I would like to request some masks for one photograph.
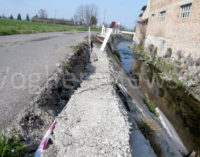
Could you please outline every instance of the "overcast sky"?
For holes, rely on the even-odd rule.
[[[100,24],[102,22],[104,15],[104,9],[106,13],[106,22],[109,23],[112,21],[120,22],[121,23],[129,28],[133,28],[136,22],[141,11],[142,6],[146,4],[148,0],[0,0],[0,14],[4,14],[6,16],[10,16],[12,13],[16,19],[16,17],[18,13],[22,13],[21,14],[24,19],[27,13],[31,17],[35,15],[36,15],[39,9],[44,9],[47,11],[48,17],[52,17],[70,19],[72,18],[75,12],[77,7],[82,4],[88,4],[93,3],[97,5],[99,9],[99,15],[98,19]]]

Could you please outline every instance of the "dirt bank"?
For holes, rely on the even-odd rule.
[[[195,88],[195,86],[190,86],[189,84],[196,81],[196,83],[199,87],[198,80],[199,82],[198,75],[192,75],[198,73],[199,65],[194,65],[194,66],[198,67],[193,70],[187,67],[192,67],[195,62],[189,59],[183,58],[180,55],[178,60],[174,59],[175,54],[163,57],[159,57],[156,53],[156,49],[153,47],[151,48],[155,50],[144,51],[141,45],[135,45],[134,49],[134,53],[138,54],[138,59],[133,61],[133,65],[140,65],[138,66],[133,66],[132,71],[133,75],[137,75],[139,79],[139,87],[142,91],[144,93],[145,99],[150,99],[156,103],[156,104],[162,111],[168,119],[173,125],[176,131],[179,135],[189,152],[195,151],[199,152],[200,144],[200,128],[199,124],[200,112],[199,101],[191,90]],[[186,81],[179,80],[182,76]]]
[[[47,82],[42,88],[39,95],[29,104],[27,104],[27,108],[23,110],[19,116],[16,120],[12,125],[8,127],[8,132],[19,131],[19,137],[22,142],[24,141],[27,145],[25,149],[25,155],[31,154],[35,152],[45,132],[51,124],[55,118],[61,111],[69,100],[75,89],[77,89],[82,81],[86,74],[85,72],[85,68],[89,61],[90,56],[88,43],[81,43],[80,45],[73,47],[73,53],[61,63],[58,65],[57,69],[47,81]]]

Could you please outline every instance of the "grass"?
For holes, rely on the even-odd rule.
[[[6,136],[5,134],[1,133],[0,136],[0,157],[16,157],[20,156],[21,151],[26,147],[26,145],[20,142],[20,140],[14,136],[18,133],[12,134],[14,135]]]
[[[33,33],[48,32],[65,31],[70,31],[74,30],[81,31],[88,31],[88,28],[86,27],[75,26],[71,26],[55,24],[51,24],[41,23],[26,21],[13,20],[5,19],[0,19],[0,35],[5,35],[22,34],[28,34]],[[98,29],[93,29],[91,30],[95,31]]]
[[[157,117],[159,117],[159,114],[156,110],[156,106],[154,102],[152,101],[148,101],[144,100],[144,102],[151,112]]]

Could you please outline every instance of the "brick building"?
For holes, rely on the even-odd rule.
[[[195,59],[200,58],[200,8],[199,10],[200,4],[200,0],[148,0],[148,4],[139,20],[137,24],[135,41],[138,43],[140,38],[141,33],[140,30],[145,28],[145,45],[146,49],[149,45],[154,45],[158,51],[158,55],[163,56],[166,52],[168,48],[171,48],[173,53],[176,52],[180,52],[184,57],[191,56]],[[145,20],[146,21],[146,25],[141,26],[140,23]]]

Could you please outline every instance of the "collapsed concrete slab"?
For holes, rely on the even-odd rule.
[[[126,108],[117,93],[115,86],[117,80],[113,76],[113,71],[112,66],[113,62],[111,58],[109,58],[106,52],[100,52],[99,48],[94,48],[93,53],[91,56],[91,63],[87,67],[89,74],[82,83],[80,88],[78,88],[67,104],[66,109],[62,111],[56,119],[56,125],[54,133],[51,137],[52,144],[43,154],[44,157],[55,156],[59,157],[80,156],[125,156],[127,157],[136,154],[146,157],[147,153],[151,157],[156,156],[149,144],[140,132],[137,141],[143,145],[138,145],[134,138],[130,139],[132,127],[128,120],[128,114]],[[134,151],[134,154],[131,149],[136,147],[131,148],[130,143],[136,144],[134,145],[141,148]]]

